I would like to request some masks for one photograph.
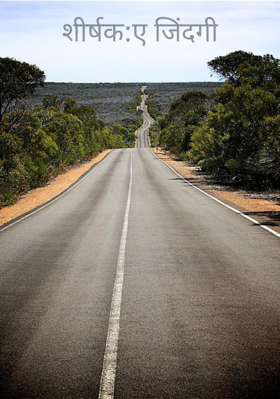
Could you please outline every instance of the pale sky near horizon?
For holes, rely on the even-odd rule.
[[[280,35],[280,2],[181,2],[168,1],[162,2],[52,2],[14,2],[0,2],[0,57],[11,57],[34,64],[46,72],[47,81],[66,82],[137,82],[215,81],[218,77],[211,77],[206,62],[217,56],[238,50],[251,51],[257,54],[271,54],[280,59],[279,39]],[[123,30],[124,40],[114,42],[110,39],[102,38],[101,43],[87,35],[85,42],[72,42],[62,35],[64,24],[73,25],[75,17],[82,17],[86,24],[95,24],[98,17],[104,17],[104,24],[124,24],[128,26],[135,24],[148,24],[145,40],[145,46],[133,36],[132,31]],[[162,38],[156,43],[154,22],[159,17],[180,18],[180,24],[204,24],[205,17],[214,17],[217,24],[217,41],[205,42],[205,34],[201,37],[195,36],[195,43],[181,38],[179,42]],[[130,42],[125,41],[130,37]]]

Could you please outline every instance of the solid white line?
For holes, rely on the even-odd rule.
[[[131,151],[130,164],[130,180],[126,206],[124,219],[121,239],[119,249],[116,274],[112,299],[109,321],[107,337],[103,363],[103,366],[100,384],[99,395],[99,399],[114,399],[114,392],[116,373],[117,359],[120,317],[122,297],[126,248],[128,229],[128,224],[130,208],[132,187],[132,153]]]
[[[85,179],[92,173],[111,155],[112,151],[109,154],[90,171],[81,179],[76,183],[61,194],[51,201],[46,204],[39,207],[39,208],[32,212],[20,218],[3,228],[1,229],[0,227],[0,233],[5,230],[9,228],[27,218],[38,212],[52,204],[65,195],[70,191],[73,189]]]
[[[268,227],[261,224],[261,223],[247,215],[240,211],[239,211],[233,207],[230,206],[206,192],[196,186],[189,181],[180,174],[171,166],[164,161],[159,157],[155,153],[151,148],[150,150],[154,156],[155,155],[161,162],[162,162],[168,167],[178,176],[187,183],[195,189],[227,208],[233,212],[249,220],[255,224],[269,232],[279,238],[280,238],[280,234],[272,229]]]

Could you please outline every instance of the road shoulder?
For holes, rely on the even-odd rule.
[[[190,182],[204,191],[228,205],[253,218],[263,225],[266,225],[280,233],[280,205],[279,205],[273,201],[259,198],[252,198],[248,191],[225,186],[219,186],[207,184],[203,175],[198,175],[195,167],[188,166],[185,162],[178,160],[168,152],[163,150],[160,148],[153,148],[152,150],[158,157],[171,166],[182,176]]]

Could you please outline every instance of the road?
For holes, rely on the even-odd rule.
[[[137,144],[138,148],[148,148],[149,146],[148,138],[148,134],[150,126],[154,121],[155,120],[151,117],[145,104],[146,98],[147,100],[147,95],[145,94],[145,90],[148,86],[143,86],[141,87],[142,95],[142,100],[140,105],[140,109],[144,112],[142,113],[143,119],[143,124],[139,130],[137,135],[138,139]]]
[[[223,206],[183,181],[147,148],[115,150],[74,188],[48,206],[0,232],[0,320],[1,398],[114,398],[118,399],[171,398],[277,398],[280,392],[280,274],[279,265],[280,253],[279,238]]]

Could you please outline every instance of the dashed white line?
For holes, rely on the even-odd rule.
[[[132,184],[132,152],[131,150],[130,165],[130,180],[126,206],[124,219],[121,239],[119,249],[116,274],[110,313],[107,337],[103,363],[103,367],[101,377],[99,393],[99,399],[114,399],[114,394],[118,348],[120,322],[120,317],[123,287],[125,262],[128,227],[131,200]]]
[[[261,224],[261,223],[233,207],[230,206],[206,192],[196,186],[189,181],[180,174],[171,166],[164,161],[159,157],[155,153],[151,148],[150,150],[154,156],[155,155],[162,163],[163,163],[168,167],[179,177],[195,189],[199,191],[213,200],[217,202],[235,213],[249,220],[255,224],[269,232],[279,238],[280,238],[280,234],[272,229],[266,226]]]

